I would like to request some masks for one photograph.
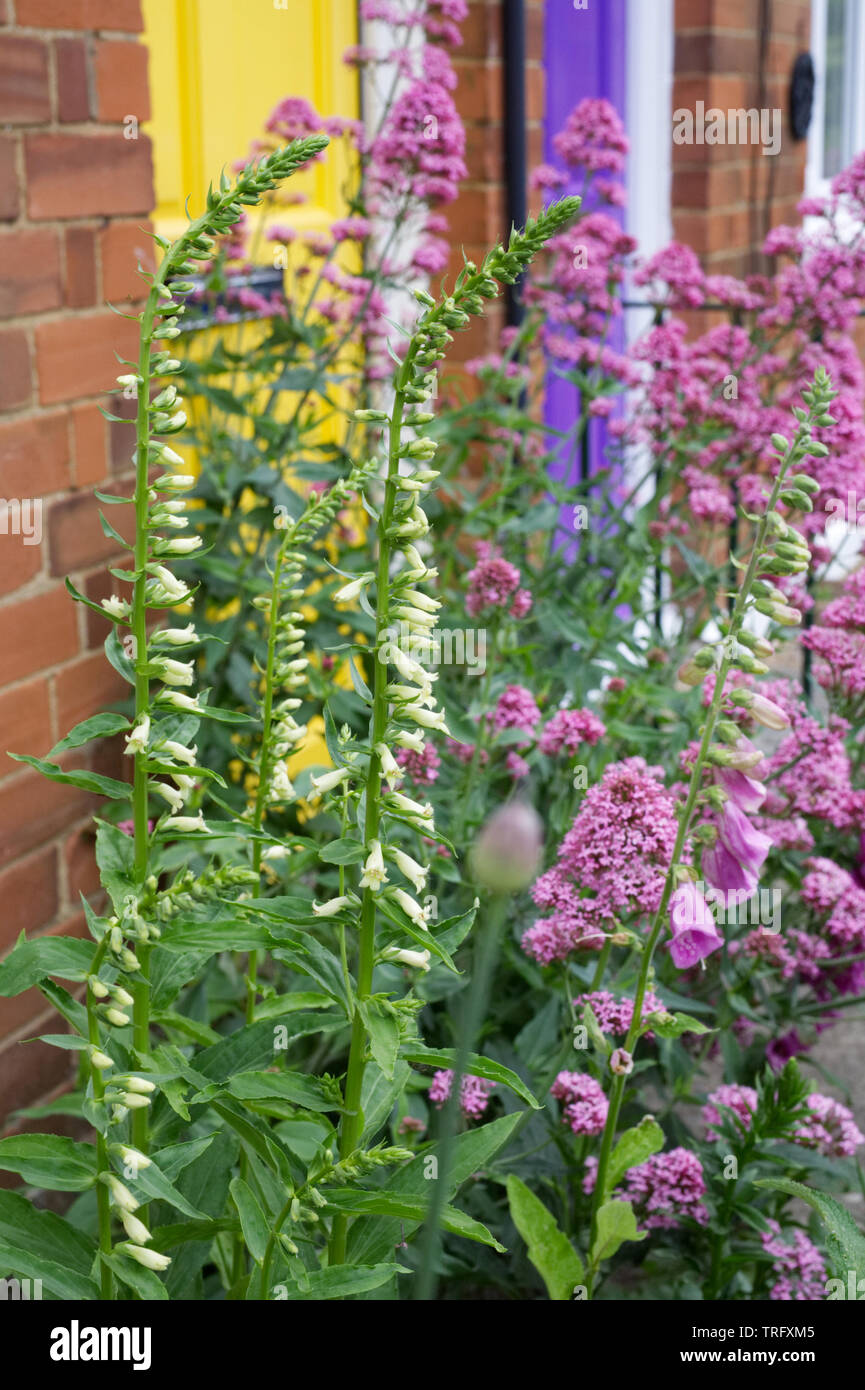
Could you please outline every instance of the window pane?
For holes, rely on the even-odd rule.
[[[846,13],[848,0],[827,0],[826,13],[826,38],[824,87],[823,178],[832,178],[844,168],[846,151],[845,110],[845,86],[848,76],[846,45],[847,36]]]

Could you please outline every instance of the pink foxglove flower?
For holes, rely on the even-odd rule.
[[[678,969],[689,969],[723,945],[723,939],[719,933],[713,916],[705,897],[697,885],[691,882],[685,882],[676,889],[670,898],[670,922],[672,937],[670,949],[674,963]]]
[[[733,801],[727,802],[717,818],[719,841],[745,872],[756,880],[772,845],[771,838],[756,828],[740,808]]]

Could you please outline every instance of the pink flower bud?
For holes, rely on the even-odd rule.
[[[540,866],[543,846],[543,824],[532,807],[523,802],[514,801],[494,812],[480,831],[472,853],[473,869],[479,881],[494,891],[511,892],[524,888],[534,879]]]

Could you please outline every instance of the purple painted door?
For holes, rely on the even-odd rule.
[[[563,126],[572,108],[584,98],[606,98],[624,116],[626,75],[625,18],[627,0],[587,0],[583,9],[573,0],[546,0],[544,47],[546,98],[544,125],[544,161],[564,169],[553,147],[553,137]],[[557,430],[572,430],[580,408],[578,390],[550,372],[547,380],[545,420]],[[587,447],[583,453],[583,468],[593,472],[602,459],[606,433],[605,421],[596,418],[589,425]],[[581,461],[572,447],[563,447],[551,434],[548,444],[560,454],[552,470],[558,479],[580,479]],[[620,348],[624,339],[620,322],[615,324],[608,340],[612,347]],[[580,192],[576,178],[563,192]],[[615,210],[605,206],[605,213],[616,216]],[[570,519],[564,525],[571,531]]]

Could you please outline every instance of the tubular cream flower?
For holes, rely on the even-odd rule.
[[[135,1211],[140,1204],[131,1192],[114,1174],[104,1172],[99,1175],[101,1180],[108,1186],[115,1205],[121,1210],[131,1213]]]
[[[163,819],[160,823],[159,829],[164,832],[169,831],[180,833],[186,833],[198,831],[206,831],[207,827],[200,809],[196,816],[183,816],[171,815]]]
[[[194,678],[194,662],[185,663],[169,658],[163,657],[155,660],[152,664],[153,674],[171,686],[191,686]]]
[[[410,815],[426,820],[433,820],[433,809],[431,805],[418,802],[400,792],[391,792],[388,799],[392,806]]]
[[[123,619],[128,617],[131,612],[130,604],[125,600],[115,595],[109,597],[101,601],[101,606],[110,617],[118,619]]]
[[[373,572],[367,572],[341,587],[333,596],[334,602],[348,603],[357,598],[374,577]]]
[[[324,903],[313,902],[312,907],[313,912],[316,916],[323,917],[335,916],[351,905],[351,899],[347,896],[338,896]]]
[[[318,778],[314,776],[310,778],[312,788],[316,795],[323,795],[344,783],[350,777],[350,771],[346,766],[324,774]]]
[[[430,968],[429,962],[431,957],[429,950],[420,951],[387,947],[383,953],[383,959],[399,963],[428,972]]]
[[[164,740],[157,751],[166,751],[175,759],[185,765],[191,766],[195,764],[197,753],[197,746],[190,748],[174,740]]]
[[[161,690],[157,697],[157,703],[185,712],[199,714],[204,713],[198,701],[197,696],[188,696],[174,690]]]
[[[125,740],[124,755],[131,755],[142,754],[146,751],[150,732],[151,720],[146,714],[141,717]]]
[[[154,643],[176,646],[188,645],[196,643],[200,640],[193,624],[191,622],[184,628],[173,628],[163,629],[155,633],[152,639]]]
[[[144,1267],[157,1272],[166,1270],[172,1261],[170,1257],[153,1250],[128,1242],[123,1242],[115,1248],[122,1253],[127,1255]]]
[[[127,1234],[133,1242],[142,1245],[151,1240],[151,1234],[143,1222],[130,1212],[121,1211],[120,1219]]]
[[[412,884],[416,892],[421,892],[425,886],[429,870],[420,864],[405,852],[395,847],[391,847],[388,852],[393,859],[400,871]]]
[[[423,908],[409,893],[402,889],[397,888],[390,891],[390,895],[398,904],[413,923],[420,929],[425,931],[429,930],[428,923]]]
[[[374,751],[378,756],[382,772],[390,783],[402,782],[404,775],[403,770],[394,758],[386,744],[379,742],[374,747]]]
[[[359,884],[361,888],[370,888],[373,892],[377,892],[381,885],[387,881],[388,877],[383,857],[381,843],[377,840],[372,840],[368,848],[369,852],[364,867],[364,872]]]

